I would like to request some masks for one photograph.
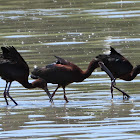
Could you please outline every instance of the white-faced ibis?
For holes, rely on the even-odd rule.
[[[81,82],[85,79],[89,77],[94,70],[95,69],[100,66],[111,78],[112,79],[114,79],[113,75],[110,72],[104,65],[102,62],[97,61],[93,59],[90,63],[87,70],[86,71],[82,71],[78,66],[62,58],[55,56],[57,58],[57,62],[46,66],[47,67],[42,67],[40,68],[38,67],[33,70],[31,77],[34,79],[41,78],[45,80],[47,84],[48,83],[56,84],[58,85],[54,92],[53,93],[51,99],[55,94],[58,88],[61,87],[63,88],[64,94],[64,99],[68,102],[65,91],[65,87],[69,84],[75,82]]]
[[[123,56],[114,49],[115,48],[110,47],[110,49],[111,53],[108,55],[102,54],[104,55],[99,55],[96,57],[98,60],[103,62],[104,64],[110,71],[113,75],[115,79],[119,78],[126,81],[130,81],[134,79],[140,72],[140,65],[139,65],[134,68],[133,67],[131,63]],[[128,99],[130,96],[123,91],[118,88],[114,85],[112,83],[111,87],[112,99],[113,97],[113,87],[123,93],[123,99],[126,95]]]
[[[26,88],[29,88],[27,89],[38,87],[44,89],[46,93],[47,93],[50,98],[51,96],[47,88],[46,81],[45,83],[43,79],[38,79],[35,81],[31,83],[28,82],[29,70],[29,68],[27,64],[20,54],[17,51],[13,46],[9,46],[11,47],[1,47],[2,51],[2,54],[0,56],[0,74],[1,78],[5,80],[6,82],[6,84],[4,92],[4,97],[7,104],[8,106],[7,96],[17,105],[16,101],[10,96],[9,91],[11,84],[13,81],[17,81],[18,82]]]

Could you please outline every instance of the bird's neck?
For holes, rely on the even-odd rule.
[[[140,72],[140,65],[139,65],[135,67],[131,73],[131,80],[133,80]]]
[[[93,59],[89,64],[87,70],[83,72],[84,78],[88,78],[95,69],[99,67],[98,62],[97,60]]]
[[[37,87],[40,88],[45,89],[46,85],[46,82],[44,80],[38,79],[36,80],[31,83],[27,82],[29,81],[23,82],[21,83],[24,87],[28,89],[37,88]]]
[[[21,83],[24,87],[28,89],[35,88],[35,87],[32,83],[26,82],[22,82],[24,83]]]

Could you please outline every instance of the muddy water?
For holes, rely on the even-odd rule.
[[[54,55],[60,56],[76,64],[85,71],[90,61],[97,55],[104,52],[108,52],[110,45],[116,49],[132,62],[134,66],[139,65],[139,59],[140,49],[139,45],[140,39],[139,23],[140,19],[140,1],[135,0],[125,1],[118,1],[114,0],[110,1],[88,0],[69,0],[67,1],[63,0],[59,1],[55,0],[42,0],[38,1],[34,0],[22,1],[18,1],[14,0],[10,1],[0,1],[0,40],[1,46],[5,46],[14,45],[28,63],[31,71],[34,65],[43,66],[55,61]],[[63,90],[60,88],[54,97],[54,104],[50,103],[45,93],[40,89],[28,90],[23,87],[17,82],[13,82],[10,92],[11,96],[16,100],[19,105],[18,106],[14,106],[13,102],[9,100],[9,106],[6,106],[2,93],[0,97],[0,139],[42,139],[84,139],[113,140],[140,139],[140,97],[139,93],[140,89],[140,75],[138,75],[136,79],[131,82],[125,82],[121,80],[117,79],[117,86],[127,92],[132,97],[128,100],[123,100],[122,94],[115,90],[114,91],[114,100],[111,100],[110,91],[110,79],[98,68],[91,76],[81,83],[74,83],[68,86],[66,89],[67,96],[70,102],[66,104],[63,98]],[[0,92],[3,93],[6,81],[0,80]],[[55,90],[56,85],[48,84],[51,93]],[[29,76],[29,82],[33,81]]]

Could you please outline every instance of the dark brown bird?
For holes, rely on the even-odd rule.
[[[51,96],[47,88],[46,81],[45,83],[43,79],[38,79],[35,81],[31,83],[28,82],[29,70],[29,68],[27,64],[20,54],[17,51],[13,46],[9,47],[1,47],[2,51],[2,54],[0,54],[0,74],[1,78],[5,80],[6,82],[6,84],[4,92],[4,97],[7,104],[8,106],[7,96],[17,105],[16,101],[10,96],[9,92],[11,84],[13,81],[17,81],[18,82],[26,88],[31,89],[29,88],[34,88],[38,87],[44,89],[46,93],[47,93],[50,98]]]
[[[90,63],[87,70],[86,71],[82,71],[78,66],[62,58],[55,56],[57,58],[57,62],[46,66],[46,67],[39,68],[39,67],[34,69],[34,71],[32,73],[31,77],[35,79],[40,78],[44,79],[46,82],[47,83],[58,84],[57,88],[55,90],[52,95],[51,100],[55,93],[59,87],[62,87],[64,92],[64,99],[68,102],[65,91],[65,87],[69,84],[75,82],[81,82],[85,79],[89,77],[94,70],[95,69],[100,66],[103,70],[107,72],[107,74],[112,78],[110,79],[114,79],[114,77],[113,76],[103,64],[103,63],[93,59]]]
[[[99,55],[96,57],[98,60],[103,62],[104,64],[110,71],[113,75],[115,79],[119,78],[126,81],[130,81],[134,79],[140,72],[140,65],[139,65],[134,68],[133,67],[131,63],[123,56],[114,49],[115,48],[110,47],[110,49],[111,53],[108,55]],[[123,93],[123,99],[126,95],[129,99],[130,96],[128,95],[123,91],[118,88],[114,85],[112,83],[111,87],[112,99],[113,97],[113,87]]]

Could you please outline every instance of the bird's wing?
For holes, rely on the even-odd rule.
[[[10,47],[1,47],[3,54],[4,59],[6,59],[12,62],[13,63],[18,63],[18,65],[20,65],[24,66],[24,67],[29,69],[27,64],[23,58],[20,54],[13,46],[8,46]]]
[[[2,54],[0,54],[0,64],[15,64],[16,62],[12,60],[9,54],[10,51],[9,51],[7,47],[1,47],[2,51]]]
[[[69,72],[73,71],[72,67],[66,65],[56,64],[52,64],[48,65],[45,67],[38,68],[40,67],[38,67],[34,69],[31,73],[34,75],[38,76],[44,74],[42,73],[46,74],[53,73],[65,72]]]
[[[118,60],[125,61],[129,61],[127,59],[114,49],[115,48],[110,47],[110,52],[111,50],[110,57],[115,59]]]
[[[55,56],[57,59],[56,64],[68,65],[70,62],[64,59],[57,56]]]
[[[3,56],[7,58],[12,59],[14,61],[21,62],[19,61],[26,63],[24,59],[23,58],[19,53],[13,46],[8,46],[10,47],[1,47],[1,48],[3,52]]]
[[[111,51],[110,55],[113,55],[117,54],[121,55],[112,47],[110,45],[110,53]]]
[[[1,47],[2,51],[2,54],[4,59],[8,59],[10,56],[9,55],[9,51],[7,47]]]

